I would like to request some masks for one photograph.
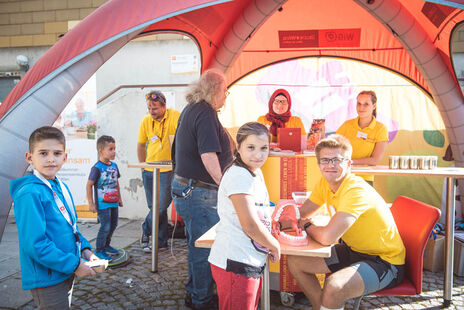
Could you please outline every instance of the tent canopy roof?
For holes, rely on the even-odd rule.
[[[221,62],[217,54],[220,48],[228,50],[229,46],[224,41],[231,32],[236,35],[238,22],[252,25],[252,29],[248,34],[239,50],[229,51],[234,55],[233,60],[225,64],[228,82],[232,83],[253,70],[281,60],[299,57],[324,55],[357,59],[392,69],[412,80],[427,91],[429,87],[401,43],[393,32],[378,21],[368,12],[354,1],[338,0],[327,1],[323,0],[306,1],[300,0],[273,0],[274,9],[267,17],[261,8],[269,4],[267,0],[253,1],[249,0],[221,1],[196,0],[192,1],[137,1],[111,0],[101,7],[70,31],[28,72],[25,79],[13,90],[0,107],[0,117],[31,90],[71,64],[122,36],[141,36],[157,32],[178,32],[186,34],[197,42],[202,60],[202,71],[211,66]],[[415,17],[415,22],[423,28],[434,45],[449,59],[450,52],[449,47],[450,37],[453,27],[464,19],[464,11],[452,6],[461,6],[457,1],[450,1],[449,6],[418,0],[397,0]]]

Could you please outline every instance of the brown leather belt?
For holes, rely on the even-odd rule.
[[[218,190],[218,185],[204,182],[199,180],[185,178],[180,176],[176,174],[174,174],[174,177],[180,184],[188,186],[189,184],[194,187],[198,187],[215,190]]]

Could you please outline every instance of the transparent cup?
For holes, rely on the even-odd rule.
[[[311,191],[306,191],[308,192],[303,191],[299,191],[297,192],[292,192],[292,197],[296,204],[303,204],[309,196],[311,193]]]
[[[429,158],[429,169],[435,169],[437,167],[438,157],[436,156],[428,156]]]
[[[389,168],[392,169],[398,169],[399,167],[399,156],[391,155],[393,156],[389,156]]]
[[[399,156],[399,168],[402,169],[409,169],[409,158],[411,157],[407,156]]]

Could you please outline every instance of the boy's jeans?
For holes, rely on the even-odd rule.
[[[172,171],[160,172],[159,193],[159,215],[158,238],[158,247],[166,247],[169,238],[168,233],[168,223],[167,210],[172,201],[171,194],[171,180],[173,175]],[[143,182],[149,211],[142,225],[143,233],[148,236],[151,236],[152,232],[152,228],[153,184],[153,172],[144,170],[142,173]]]
[[[96,252],[102,252],[106,247],[110,245],[111,240],[113,233],[117,227],[118,221],[118,207],[112,207],[107,209],[102,210],[98,209],[98,216],[100,223],[100,228],[97,235],[96,244]]]
[[[187,293],[191,295],[193,304],[204,304],[210,302],[214,293],[214,284],[208,259],[210,253],[210,249],[200,248],[195,247],[194,242],[220,220],[217,211],[217,190],[196,187],[187,198],[176,198],[175,194],[179,196],[186,187],[173,178],[172,183],[172,189],[174,205],[177,212],[184,222],[185,226],[188,245],[188,279],[185,285]]]

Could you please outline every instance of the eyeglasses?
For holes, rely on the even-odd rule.
[[[276,99],[275,98],[274,103],[281,104],[288,104],[288,100],[282,100]]]
[[[228,91],[226,91],[225,94],[226,97],[230,95],[230,92]]]
[[[347,160],[346,158],[339,157],[335,157],[333,158],[320,158],[319,161],[320,164],[326,165],[330,163],[332,163],[334,165],[339,165],[343,162]]]

